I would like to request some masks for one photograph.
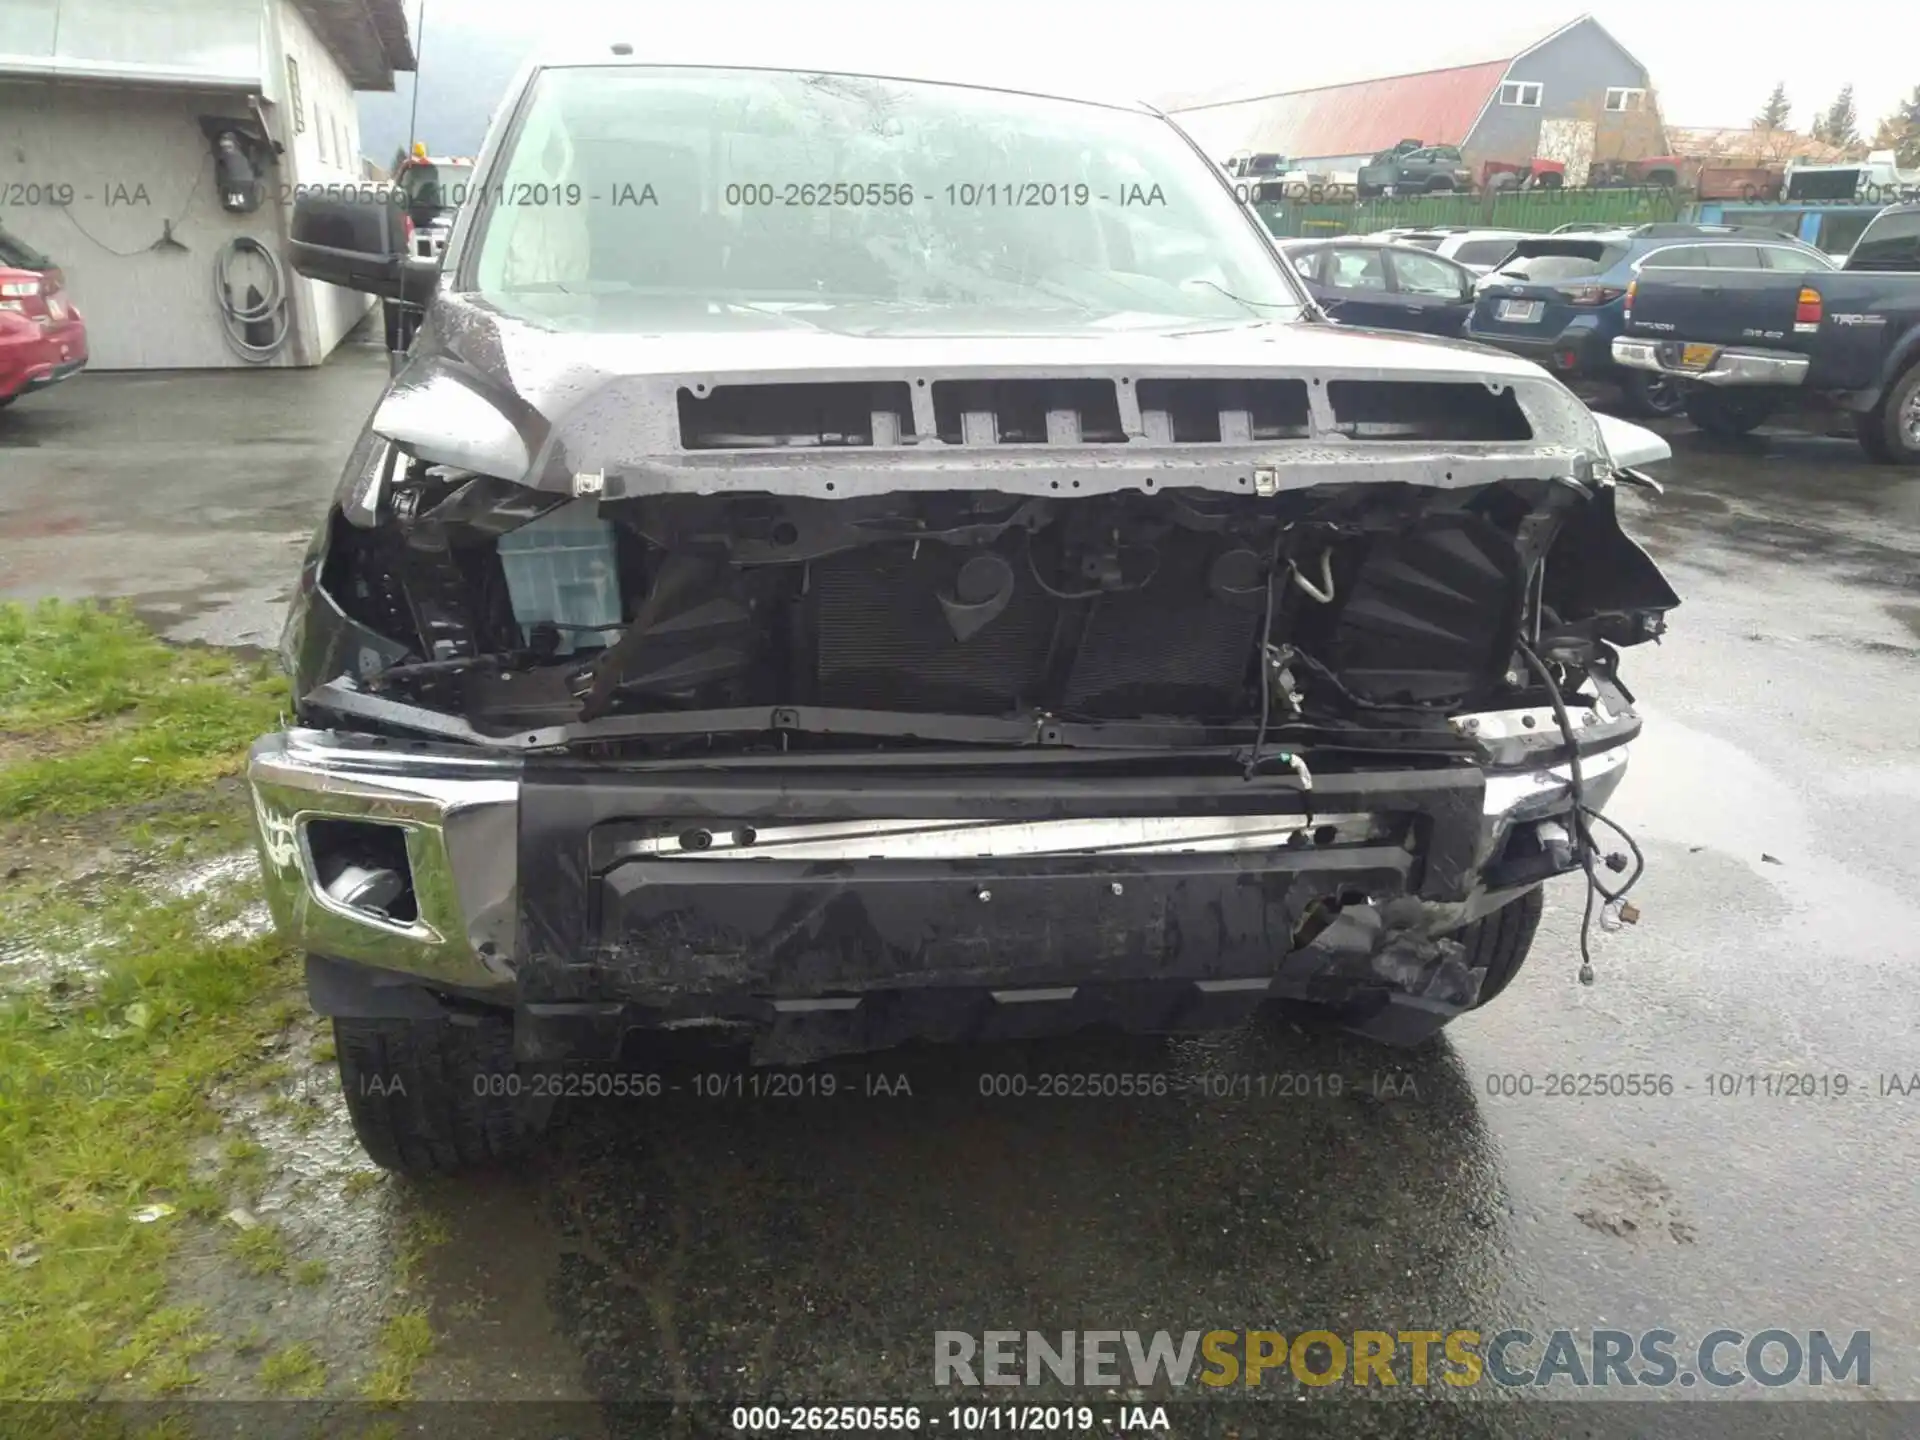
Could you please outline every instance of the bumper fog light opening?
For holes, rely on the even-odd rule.
[[[407,849],[407,829],[399,825],[336,819],[311,819],[305,827],[306,851],[315,888],[334,907],[385,923],[406,926],[418,921],[418,906]]]

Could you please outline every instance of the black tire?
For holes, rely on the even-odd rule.
[[[1622,396],[1627,408],[1641,418],[1667,418],[1681,413],[1686,403],[1685,383],[1657,372],[1636,370],[1625,374],[1620,383]]]
[[[1542,887],[1536,887],[1519,898],[1476,921],[1455,935],[1466,950],[1465,963],[1470,969],[1486,969],[1475,1009],[1486,1006],[1508,986],[1526,961],[1543,911],[1544,899]]]
[[[1885,464],[1920,465],[1920,364],[1914,364],[1898,377],[1874,409],[1856,416],[1856,433],[1863,451],[1874,461]]]
[[[1774,409],[1773,402],[1761,396],[1723,392],[1696,386],[1685,397],[1685,409],[1688,417],[1699,430],[1718,439],[1733,440],[1748,434],[1770,417]]]
[[[336,1055],[345,1101],[357,1136],[370,1158],[382,1168],[412,1176],[443,1174],[504,1161],[527,1150],[545,1128],[546,1107],[507,1093],[514,1070],[511,1022],[503,1017],[461,1016],[442,1020],[334,1019]]]

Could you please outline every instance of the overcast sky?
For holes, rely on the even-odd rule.
[[[1823,5],[1724,4],[1698,0],[1598,0],[1589,6],[1450,4],[1437,0],[1368,0],[1364,3],[1286,3],[1282,0],[1183,0],[1167,6],[1116,0],[969,0],[939,5],[900,0],[709,0],[705,3],[639,6],[618,0],[425,0],[426,101],[436,90],[435,33],[458,26],[470,43],[484,35],[515,55],[552,36],[625,38],[641,53],[873,71],[1148,100],[1265,74],[1276,91],[1349,77],[1357,67],[1384,75],[1455,62],[1481,32],[1504,34],[1538,16],[1542,34],[1585,8],[1649,68],[1670,124],[1741,125],[1757,113],[1775,80],[1785,80],[1794,104],[1792,125],[1803,130],[1849,80],[1854,83],[1863,136],[1920,80],[1920,11],[1911,0],[1835,0]],[[423,0],[403,0],[413,18]]]

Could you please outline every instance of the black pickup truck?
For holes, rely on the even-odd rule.
[[[1786,411],[1850,413],[1862,449],[1879,462],[1920,465],[1920,203],[1891,206],[1874,218],[1838,271],[1681,267],[1643,270],[1627,290],[1624,333],[1612,342],[1613,357],[1622,366],[1661,372],[1688,381],[1688,414],[1701,429],[1724,437],[1741,434]]]

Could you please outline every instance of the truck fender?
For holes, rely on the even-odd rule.
[[[1863,410],[1872,409],[1891,390],[1901,375],[1920,358],[1920,320],[1914,320],[1892,346],[1883,364],[1878,380],[1872,389],[1861,396]]]

